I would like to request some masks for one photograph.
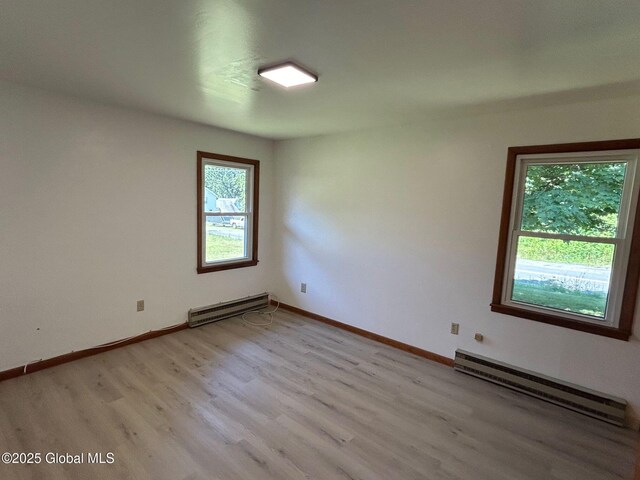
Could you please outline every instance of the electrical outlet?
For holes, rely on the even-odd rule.
[[[459,333],[459,324],[457,323],[452,323],[451,326],[451,334],[456,335],[460,334]]]
[[[145,311],[144,310],[144,300],[138,300],[137,303],[137,312]]]
[[[300,289],[301,293],[306,293],[307,291],[307,284],[305,283],[301,283]]]

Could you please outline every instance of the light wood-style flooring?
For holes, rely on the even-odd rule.
[[[291,313],[278,311],[271,327],[252,327],[235,318],[191,330],[182,331],[0,383],[0,452],[114,453],[114,464],[88,465],[45,464],[35,465],[0,465],[0,479],[169,479],[173,480],[222,479],[272,480],[333,479],[388,480],[417,479],[514,480],[520,479],[579,480],[632,479],[636,454],[637,434],[461,374],[447,367]]]

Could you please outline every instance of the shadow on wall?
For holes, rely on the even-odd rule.
[[[442,108],[437,114],[429,115],[429,118],[454,118],[464,115],[477,115],[512,112],[535,108],[550,107],[559,105],[601,100],[637,95],[640,91],[640,80],[632,80],[591,87],[586,87],[514,98],[490,100],[485,102],[457,107],[449,108]]]

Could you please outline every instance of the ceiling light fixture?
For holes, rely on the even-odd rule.
[[[304,69],[298,65],[292,62],[283,63],[267,67],[260,68],[257,74],[286,88],[317,82],[318,77],[310,72]]]

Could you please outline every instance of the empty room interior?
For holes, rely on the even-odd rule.
[[[640,480],[640,199],[640,3],[636,0],[55,0],[0,0],[0,479],[341,480]]]

